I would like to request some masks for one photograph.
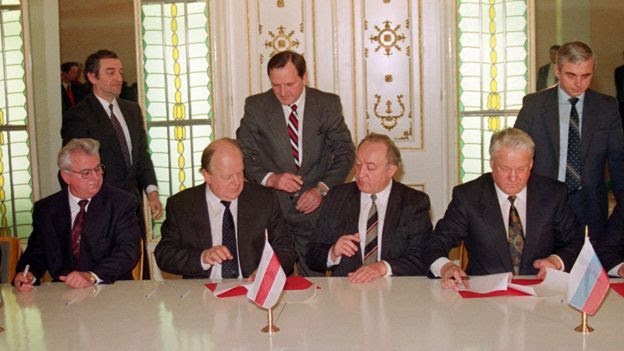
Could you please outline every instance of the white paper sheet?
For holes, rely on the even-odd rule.
[[[495,291],[506,290],[508,285],[511,280],[512,274],[508,272],[509,273],[502,273],[490,275],[478,276],[471,276],[469,281],[470,289],[467,289],[460,284],[460,291],[469,291],[477,293],[483,294]]]
[[[509,283],[509,287],[533,296],[544,297],[550,296],[565,295],[567,290],[569,274],[565,272],[549,268],[547,268],[547,272],[545,280],[539,284],[529,286],[525,286],[517,284]]]

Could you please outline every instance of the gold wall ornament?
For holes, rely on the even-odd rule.
[[[283,8],[285,5],[285,1],[283,0],[277,0],[276,6],[279,8]]]
[[[371,34],[369,38],[370,42],[374,43],[378,43],[378,45],[375,49],[375,53],[376,52],[383,48],[385,52],[385,55],[389,56],[392,55],[392,49],[397,49],[395,50],[400,51],[403,49],[397,44],[400,42],[404,42],[406,37],[404,34],[399,32],[401,25],[399,24],[392,28],[391,21],[387,20],[383,22],[384,24],[383,29],[376,25],[374,25],[375,30],[377,31],[377,35]]]
[[[390,132],[397,124],[399,119],[403,117],[405,113],[405,105],[403,101],[403,94],[397,95],[396,99],[401,111],[397,114],[393,114],[392,102],[389,98],[385,103],[386,107],[385,112],[381,113],[378,110],[381,101],[381,96],[378,94],[374,94],[375,100],[373,111],[376,117],[381,120],[381,125]]]
[[[393,81],[393,77],[392,74],[388,74],[384,76],[384,78],[385,82],[389,83]]]
[[[268,56],[272,56],[279,52],[285,51],[294,48],[298,47],[300,43],[297,39],[292,38],[296,31],[292,30],[286,34],[286,28],[281,24],[277,29],[277,34],[272,31],[268,31],[268,33],[271,38],[265,41],[265,47],[274,50]]]
[[[173,107],[173,116],[175,121],[182,121],[186,119],[186,107],[182,100],[181,83],[181,69],[179,61],[179,55],[180,55],[178,43],[179,41],[178,37],[177,6],[176,4],[172,4],[171,9],[171,20],[170,24],[171,32],[173,67],[175,94],[174,93],[175,101]],[[186,187],[184,183],[186,179],[186,174],[184,169],[186,162],[184,154],[185,150],[186,130],[184,126],[179,125],[174,127],[174,138],[177,142],[178,160],[178,180],[180,181],[179,190],[183,191]]]

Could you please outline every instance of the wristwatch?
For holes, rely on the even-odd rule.
[[[326,197],[328,193],[329,189],[327,186],[320,182],[317,185],[317,189],[319,190],[320,194],[322,197]]]
[[[92,285],[95,285],[97,281],[97,279],[95,275],[93,273],[89,272],[89,278]]]

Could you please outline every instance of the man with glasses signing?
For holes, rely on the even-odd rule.
[[[30,291],[41,279],[45,272],[49,272],[54,281],[63,281],[71,288],[82,288],[101,283],[111,283],[120,279],[132,279],[131,272],[139,257],[140,231],[136,215],[137,201],[133,195],[117,188],[103,184],[104,165],[100,164],[99,143],[95,139],[72,139],[59,152],[57,162],[63,179],[69,186],[35,203],[33,214],[33,231],[28,241],[28,245],[17,266],[17,273],[13,282],[17,291]]]

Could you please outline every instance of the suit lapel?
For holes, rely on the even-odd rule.
[[[350,190],[343,203],[344,205],[344,219],[346,224],[344,232],[339,235],[341,235],[359,232],[359,219],[361,203],[361,194],[355,182],[350,183]],[[362,265],[362,253],[359,249],[356,254],[350,257],[343,256],[339,266],[340,272],[344,272],[344,275],[357,269]],[[360,233],[360,237],[362,238],[362,233]]]
[[[534,256],[529,254],[533,252],[538,248],[536,246],[539,241],[538,235],[540,223],[539,219],[540,217],[540,209],[545,207],[540,204],[545,200],[543,197],[548,192],[540,192],[540,189],[535,188],[535,184],[530,177],[527,187],[526,219],[526,223],[523,223],[524,227],[525,240],[522,258],[521,266],[527,265],[532,266],[532,262],[523,262],[528,257]]]
[[[395,230],[398,226],[399,218],[401,211],[402,195],[403,193],[398,185],[393,180],[385,212],[384,223],[382,233],[381,258],[389,257],[389,249],[392,241],[394,240]]]
[[[315,165],[309,162],[314,159],[310,153],[317,149],[308,143],[315,142],[319,128],[319,119],[315,116],[321,116],[320,107],[316,96],[312,90],[306,87],[304,117],[302,137],[305,144],[303,144],[303,153],[302,174],[305,174],[309,167],[314,167]]]
[[[196,190],[193,194],[193,199],[191,203],[189,203],[189,208],[192,220],[194,224],[191,228],[203,228],[204,231],[197,234],[200,247],[213,247],[212,240],[211,227],[206,196],[206,183],[203,184],[195,188]]]
[[[122,155],[121,147],[118,140],[112,123],[108,113],[95,95],[92,92],[87,98],[91,108],[94,114],[95,119],[101,131],[107,131],[107,137],[111,140],[112,154],[117,155]]]
[[[484,231],[484,235],[491,236],[490,240],[494,245],[496,251],[503,266],[510,270],[512,269],[511,264],[511,257],[508,244],[506,230],[502,216],[501,210],[495,189],[493,180],[490,175],[482,192],[481,206],[483,222],[488,229]]]
[[[597,123],[587,123],[590,119],[595,117],[598,113],[596,106],[593,102],[594,95],[592,90],[587,90],[584,97],[582,117],[581,126],[581,163],[585,164],[584,160],[588,155],[592,137]]]
[[[144,126],[137,122],[141,119],[136,119],[130,108],[126,103],[127,102],[117,99],[119,107],[122,112],[124,120],[128,129],[128,132],[130,136],[131,146],[132,161],[133,165],[134,165],[138,157],[139,134],[141,132],[140,128]]]
[[[273,158],[276,160],[281,160],[277,162],[283,162],[282,169],[289,170],[293,173],[296,173],[296,166],[291,152],[290,139],[288,135],[287,127],[282,106],[272,90],[267,91],[270,101],[268,111],[268,119],[266,127],[269,131],[269,134],[272,135],[272,142],[275,143],[275,147],[274,151],[278,154]]]
[[[55,209],[56,215],[56,219],[54,222],[54,231],[57,236],[60,248],[63,252],[61,257],[72,257],[71,239],[70,241],[72,224],[71,221],[71,214],[67,186],[61,192],[61,206]]]
[[[548,140],[552,140],[551,151],[555,158],[555,164],[559,165],[559,147],[560,143],[559,118],[558,95],[558,86],[548,89],[549,94],[543,106],[544,110],[544,114],[548,136]]]

